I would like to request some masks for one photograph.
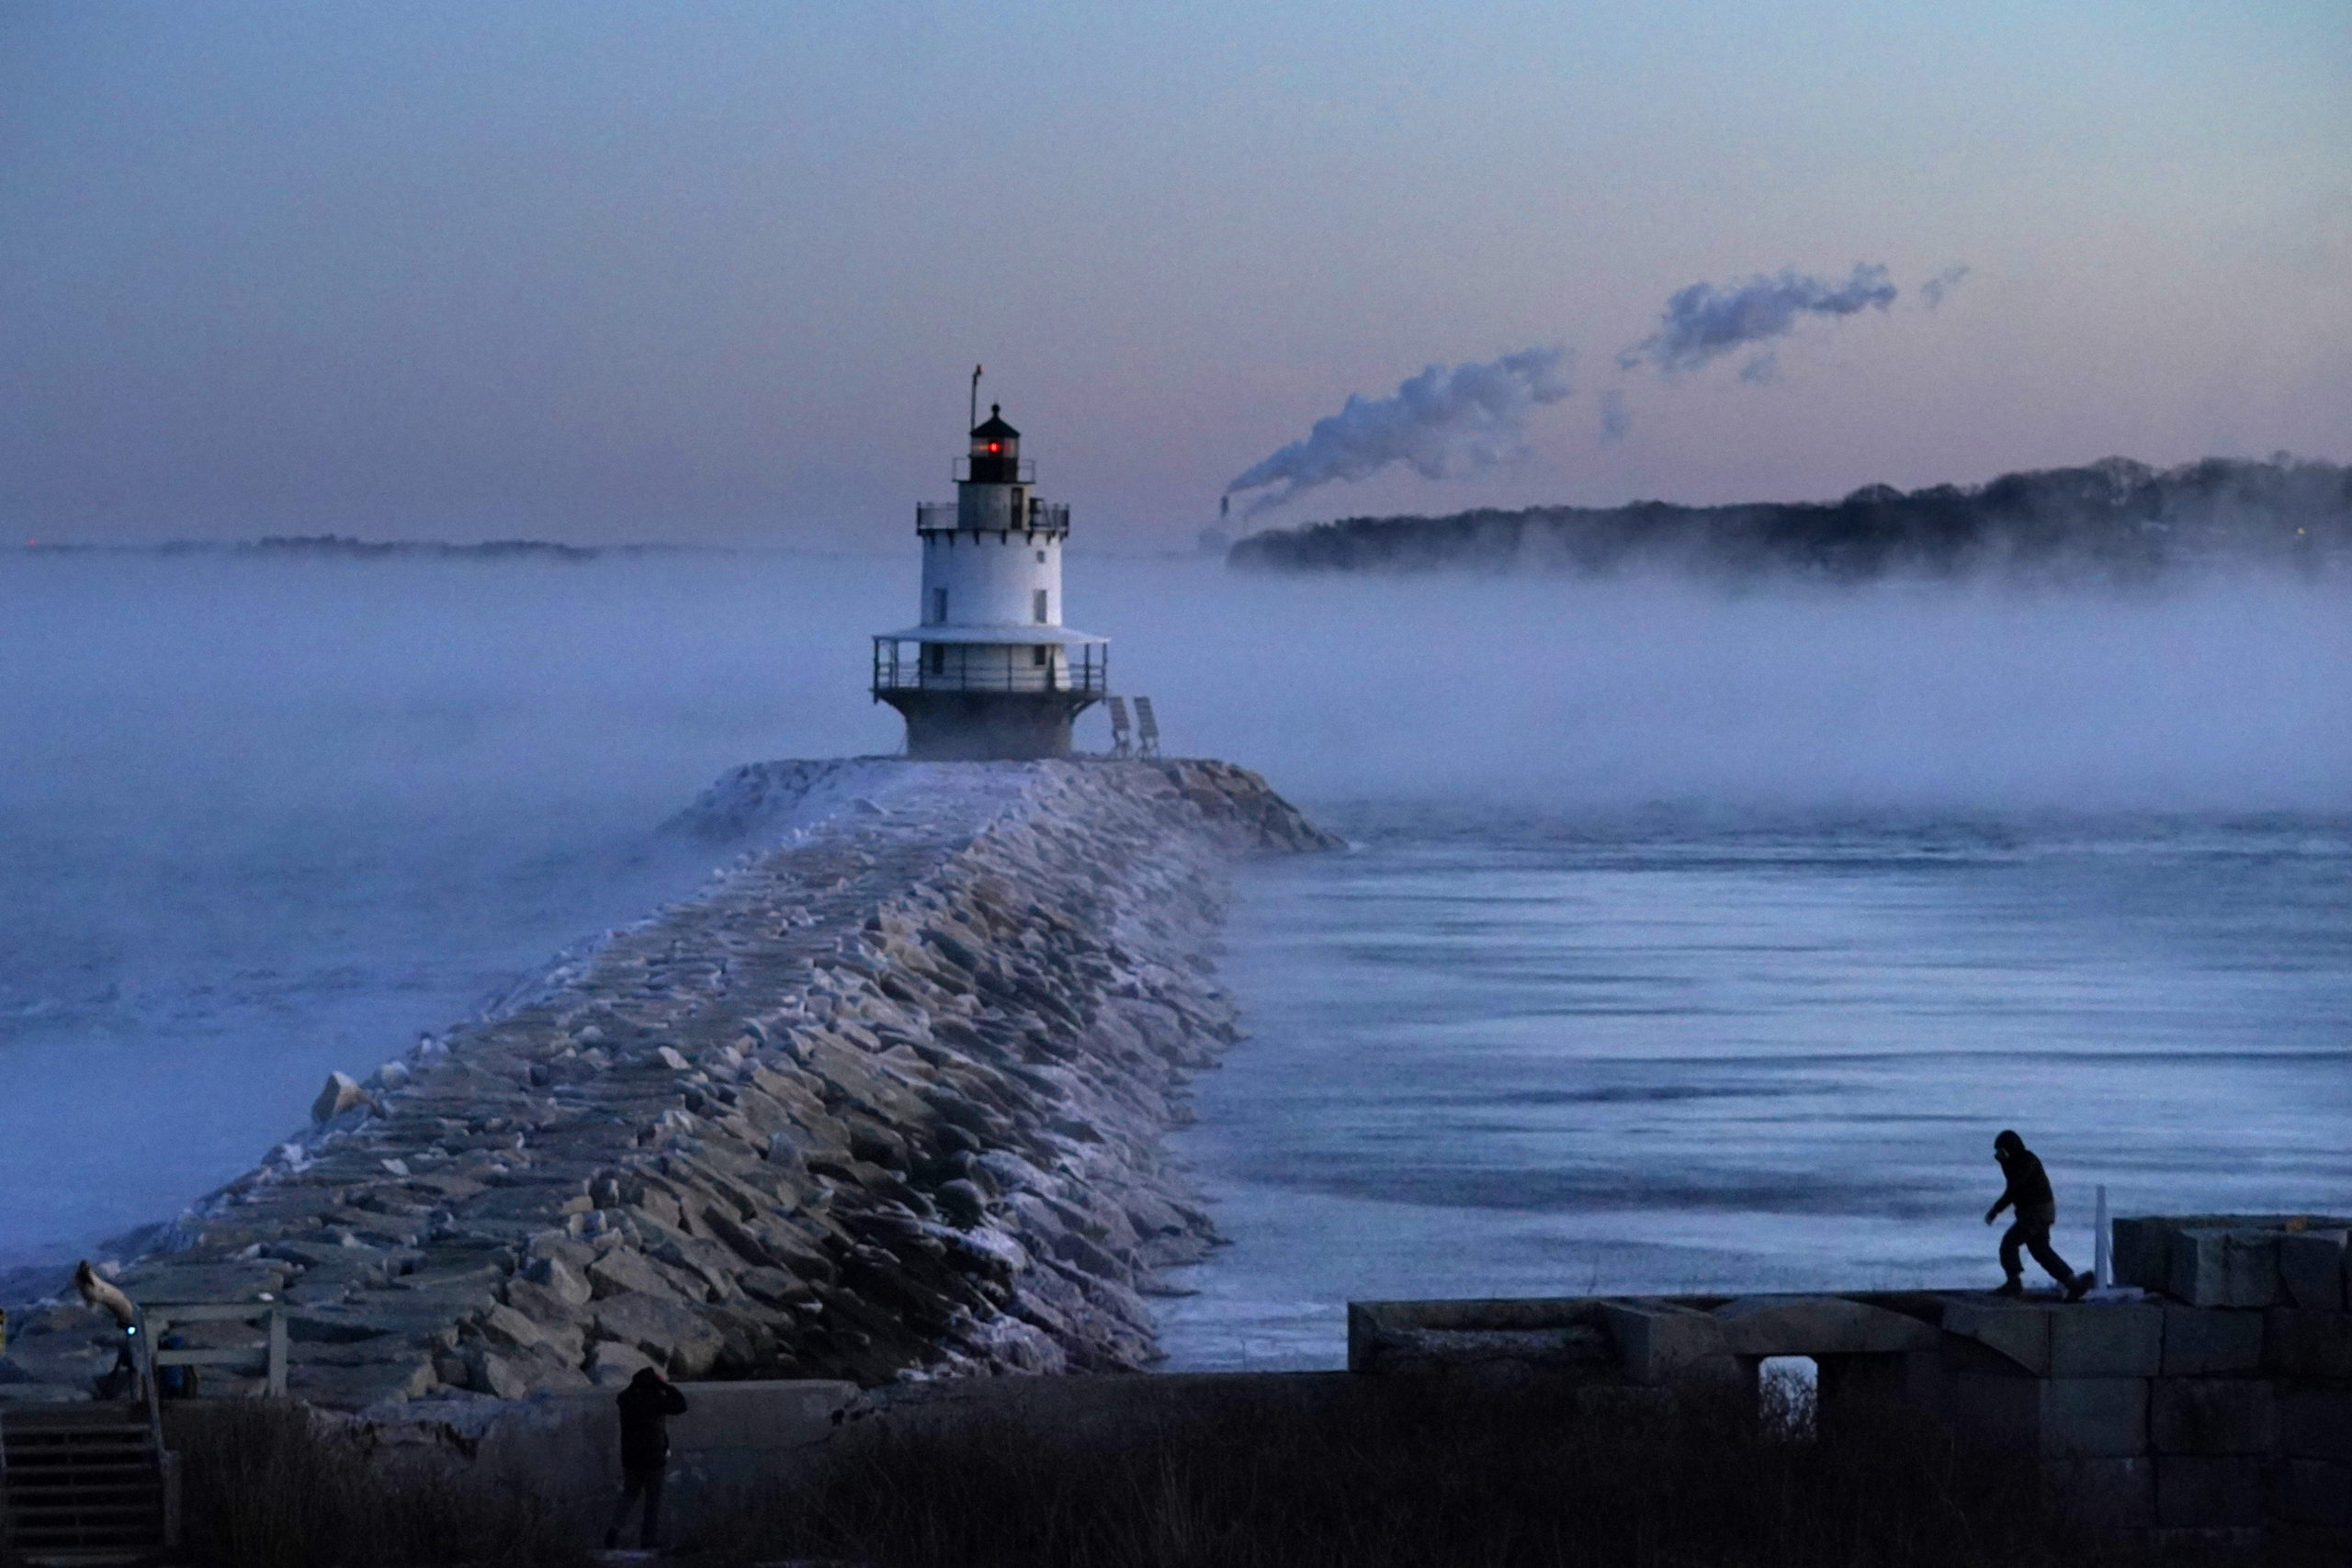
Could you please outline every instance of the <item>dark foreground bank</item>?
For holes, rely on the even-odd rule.
[[[1703,1399],[1598,1404],[1542,1385],[1506,1390],[1329,1374],[1310,1412],[1286,1379],[1218,1380],[1211,1397],[1172,1400],[1154,1416],[1108,1427],[1033,1415],[935,1427],[881,1426],[836,1444],[804,1472],[677,1520],[679,1557],[719,1565],[810,1560],[894,1568],[1314,1568],[1492,1564],[1498,1568],[1627,1568],[1702,1563],[1948,1568],[2233,1561],[2226,1540],[2124,1545],[2075,1524],[2028,1458],[1965,1446],[1942,1427],[1892,1408],[1848,1417],[1818,1434],[1803,1397],[1784,1394],[1754,1412]],[[187,1437],[189,1562],[268,1568],[311,1564],[569,1563],[589,1560],[589,1525],[528,1487],[427,1453],[394,1454],[372,1448],[362,1427],[331,1427],[292,1405],[254,1403]]]

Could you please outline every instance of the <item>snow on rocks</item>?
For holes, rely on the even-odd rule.
[[[334,1407],[617,1383],[650,1364],[683,1376],[832,1377],[876,1384],[909,1376],[1140,1368],[1158,1355],[1141,1292],[1160,1269],[1203,1256],[1215,1232],[1159,1140],[1184,1113],[1182,1084],[1237,1037],[1232,1006],[1209,977],[1230,855],[1334,845],[1255,775],[1218,761],[1148,761],[936,764],[864,760],[763,764],[732,772],[670,828],[752,848],[695,897],[572,954],[514,1010],[429,1040],[362,1086],[338,1074],[312,1132],[181,1217],[174,1247],[125,1269],[124,1288],[148,1301],[277,1299],[289,1311],[294,1394]]]

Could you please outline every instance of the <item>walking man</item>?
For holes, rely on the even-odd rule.
[[[1984,1218],[1989,1227],[2004,1209],[2014,1207],[2015,1219],[2000,1239],[1999,1253],[2007,1281],[1995,1293],[2002,1295],[2021,1295],[2023,1289],[2019,1251],[2022,1245],[2064,1290],[2067,1301],[2078,1301],[2093,1281],[2089,1274],[2075,1275],[2052,1247],[2049,1236],[2055,1219],[2054,1195],[2042,1164],[2014,1130],[2004,1130],[1996,1136],[1995,1156],[2007,1179],[2004,1191]]]
[[[643,1502],[639,1545],[644,1551],[655,1551],[669,1449],[666,1423],[668,1416],[684,1414],[689,1406],[682,1393],[651,1368],[641,1369],[616,1397],[619,1411],[621,1460],[625,1483],[604,1540],[607,1551],[615,1549],[630,1507],[641,1495]]]

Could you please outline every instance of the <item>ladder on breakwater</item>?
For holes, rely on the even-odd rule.
[[[173,1550],[177,1540],[177,1472],[151,1408],[136,1403],[104,1402],[89,1404],[27,1404],[0,1408],[0,1560],[52,1568],[84,1568],[153,1562]]]

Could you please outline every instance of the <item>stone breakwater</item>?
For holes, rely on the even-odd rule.
[[[1213,958],[1234,854],[1334,845],[1253,773],[1213,761],[937,764],[863,761],[757,764],[726,777],[671,829],[757,844],[695,897],[560,963],[495,1017],[425,1043],[363,1079],[331,1079],[307,1132],[181,1216],[168,1247],[122,1268],[118,1282],[141,1302],[275,1302],[287,1313],[293,1395],[344,1409],[464,1393],[502,1397],[618,1383],[650,1364],[678,1377],[842,1378],[871,1385],[904,1376],[1140,1369],[1157,1357],[1145,1293],[1159,1269],[1202,1257],[1215,1231],[1160,1136],[1188,1115],[1183,1085],[1238,1036],[1233,1006],[1213,982]],[[76,1304],[18,1314],[12,1375],[67,1394],[112,1360],[108,1336]],[[249,1327],[192,1324],[191,1346],[252,1336]]]

